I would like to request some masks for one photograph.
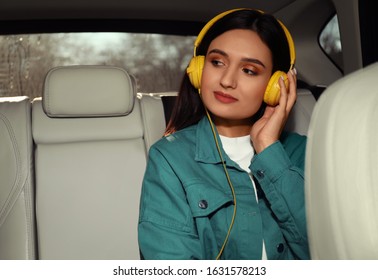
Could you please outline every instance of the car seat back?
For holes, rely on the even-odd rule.
[[[141,112],[140,100],[136,100],[136,83],[123,69],[107,66],[66,66],[52,69],[47,75],[42,99],[37,99],[32,103],[33,126],[33,136],[36,144],[35,153],[36,180],[37,192],[36,196],[39,251],[39,259],[139,259],[139,252],[137,240],[137,229],[140,189],[145,168],[148,148],[153,139],[146,142],[147,126]]]
[[[0,99],[0,209],[0,259],[34,259],[37,257],[35,231],[34,188],[33,175],[33,143],[31,135],[31,116],[30,101],[28,97],[6,97]]]
[[[316,104],[310,124],[306,154],[305,185],[306,206],[311,259],[378,259],[378,143],[378,89],[376,85],[378,74],[378,62],[368,67],[348,75],[329,86],[322,95]]]

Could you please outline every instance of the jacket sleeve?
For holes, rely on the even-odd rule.
[[[300,259],[309,259],[309,253],[307,237],[304,189],[304,162],[306,138],[298,136],[291,139],[291,143],[285,143],[285,147],[279,140],[254,157],[251,166],[254,177],[263,191],[272,211],[291,250],[296,257]]]
[[[166,260],[181,259],[201,259],[201,248],[196,229],[186,197],[185,193],[180,181],[175,174],[170,164],[157,148],[152,147],[149,152],[149,158],[143,182],[140,205],[140,210],[138,230],[138,238],[141,254],[143,259],[162,259]]]

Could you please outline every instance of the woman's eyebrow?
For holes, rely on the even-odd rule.
[[[254,58],[250,58],[244,57],[246,58],[242,58],[241,61],[246,62],[247,62],[260,65],[264,68],[266,68],[264,64],[259,60]],[[213,49],[209,51],[208,54],[215,53],[219,54],[226,57],[229,57],[227,53],[219,49]]]
[[[260,60],[252,58],[242,58],[241,62],[242,61],[247,62],[260,65],[264,68],[266,68],[265,66]]]
[[[208,54],[215,53],[219,54],[223,56],[228,57],[228,54],[225,52],[219,49],[213,49],[209,51]]]

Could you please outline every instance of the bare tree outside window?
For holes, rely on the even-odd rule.
[[[0,36],[0,96],[16,96],[25,95],[32,98],[41,96],[44,77],[49,69],[57,66],[70,65],[110,65],[124,68],[138,80],[138,92],[157,92],[178,91],[184,70],[191,57],[195,37],[176,36],[152,34],[106,33],[61,33],[59,34],[38,34],[22,35]]]
[[[342,56],[342,49],[340,37],[339,27],[337,18],[336,14],[328,23],[323,30],[320,35],[319,40],[320,45],[324,51],[337,66],[341,69],[343,69]]]

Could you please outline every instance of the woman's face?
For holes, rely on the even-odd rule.
[[[264,93],[272,72],[272,58],[271,51],[255,32],[250,30],[235,29],[226,32],[215,38],[211,43],[208,49],[205,60],[201,83],[201,91],[204,104],[213,115],[217,124],[223,121],[242,122],[250,122],[250,118],[256,113],[262,104]]]

